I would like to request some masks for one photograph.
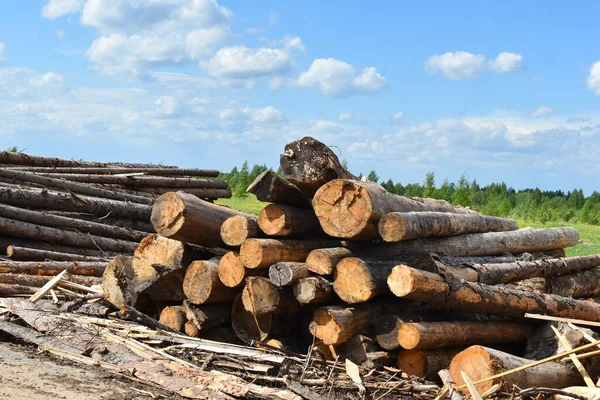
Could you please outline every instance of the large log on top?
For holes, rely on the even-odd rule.
[[[392,212],[430,211],[469,214],[474,214],[471,210],[452,206],[448,201],[426,198],[412,198],[395,195],[388,192],[380,185],[374,182],[362,182],[354,180],[336,179],[322,186],[315,195],[312,202],[313,207],[323,229],[328,235],[335,237],[360,240],[367,240],[379,237],[377,222],[385,215]]]
[[[220,234],[222,224],[230,217],[234,215],[248,216],[249,215],[226,207],[219,206],[200,199],[195,196],[182,192],[170,192],[161,196],[156,200],[152,209],[151,221],[157,233],[169,238],[189,243],[210,247],[221,247],[225,246]]]
[[[235,215],[226,219],[223,223],[220,230],[221,238],[226,245],[233,246],[241,246],[246,239],[253,238],[259,238],[265,236],[259,227],[258,222],[258,217],[249,215],[247,216],[239,215]]]
[[[395,242],[420,238],[433,237],[452,236],[469,233],[477,233],[509,231],[517,229],[517,224],[514,220],[503,218],[478,215],[461,214],[446,212],[392,212],[384,216],[378,223],[378,229],[381,236],[386,242]]]
[[[319,221],[312,209],[306,209],[278,204],[269,204],[260,211],[258,219],[258,224],[260,228],[265,234],[270,236],[297,237],[323,235],[323,232],[319,224]]]
[[[404,265],[397,265],[392,271],[388,279],[388,284],[391,290],[396,296],[420,301],[437,306],[466,312],[514,317],[523,317],[525,313],[533,313],[593,321],[600,321],[600,304],[553,295],[529,292],[476,283],[455,279],[450,276],[445,277],[439,274],[415,269]]]
[[[473,382],[511,370],[528,364],[532,361],[493,349],[481,346],[471,346],[455,356],[450,365],[450,371],[455,382],[458,386],[466,384],[462,375],[463,371]],[[496,384],[500,384],[503,391],[511,391],[514,385],[521,388],[538,387],[563,388],[583,384],[583,379],[577,370],[556,362],[549,362],[528,368],[521,371],[475,385],[476,388],[481,394]],[[468,393],[467,389],[462,389],[463,393]]]
[[[290,143],[285,146],[285,151],[280,157],[280,165],[287,180],[298,187],[308,198],[312,198],[317,190],[326,183],[334,179],[358,179],[343,167],[335,153],[325,145],[312,137],[305,137]]]
[[[254,269],[264,269],[278,262],[287,261],[303,262],[312,250],[320,248],[341,246],[339,241],[290,240],[262,239],[247,239],[240,248],[240,257],[242,262],[247,268]]]
[[[260,174],[247,188],[247,192],[254,194],[259,201],[284,204],[305,208],[310,208],[310,202],[298,188],[292,184],[286,181],[271,170],[267,170]]]

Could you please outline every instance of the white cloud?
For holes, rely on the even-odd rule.
[[[330,58],[326,59],[315,59],[309,69],[301,74],[297,82],[300,87],[311,87],[318,86],[323,94],[330,97],[341,97],[358,94],[373,94],[379,92],[384,89],[387,85],[386,79],[372,67],[367,68],[361,71],[357,71],[355,67],[351,65],[336,59]]]
[[[56,35],[59,40],[63,40],[66,36],[66,32],[63,30],[57,30],[56,33]]]
[[[443,73],[448,79],[457,81],[477,78],[483,73],[487,71],[495,72],[500,74],[517,71],[521,68],[522,62],[522,56],[516,53],[502,52],[494,60],[487,60],[485,56],[481,54],[477,54],[461,51],[457,51],[431,56],[425,63],[425,70],[431,74]]]
[[[403,112],[397,112],[392,116],[392,120],[396,122],[401,120],[403,117]]]
[[[237,78],[253,78],[283,74],[291,70],[294,65],[294,60],[291,53],[285,49],[261,48],[255,49],[251,49],[244,46],[236,46],[232,47],[221,48],[210,60],[207,67],[209,74],[214,77]]]
[[[243,113],[248,116],[255,122],[262,123],[266,123],[282,121],[284,117],[283,113],[272,106],[268,106],[263,108],[254,109],[246,107],[242,109]]]
[[[84,0],[50,0],[42,9],[42,17],[49,19],[54,19],[60,17],[64,15],[72,14],[76,13],[80,11]]]
[[[1,42],[0,43],[0,62],[4,61],[5,44]]]
[[[587,81],[587,85],[590,90],[595,94],[600,96],[600,61],[598,61],[590,68],[590,72]]]
[[[541,106],[535,110],[530,113],[531,117],[535,118],[548,116],[554,113],[555,112],[555,108],[546,106]]]
[[[343,122],[346,121],[350,121],[352,118],[352,113],[348,112],[341,112],[339,116],[339,120]]]

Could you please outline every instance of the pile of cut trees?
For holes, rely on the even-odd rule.
[[[264,172],[247,189],[260,200],[268,203],[257,216],[218,206],[182,190],[165,193],[154,201],[150,219],[156,234],[145,236],[131,257],[114,257],[102,278],[106,299],[122,309],[134,308],[158,318],[161,325],[191,336],[231,342],[263,342],[275,347],[332,360],[347,359],[366,368],[385,366],[432,380],[453,381],[460,391],[496,392],[536,386],[554,388],[590,384],[590,376],[600,375],[600,361],[595,351],[579,358],[571,354],[600,345],[597,333],[578,325],[600,323],[600,305],[590,299],[600,295],[600,255],[565,257],[565,249],[576,244],[580,237],[574,228],[519,229],[513,220],[482,215],[437,199],[404,197],[389,193],[377,183],[360,180],[344,168],[330,148],[309,136],[287,145],[279,161],[286,180],[271,171]],[[527,318],[533,315],[550,321]]]
[[[187,169],[163,165],[74,161],[3,151],[0,155],[0,295],[31,294],[57,273],[66,269],[71,274],[88,277],[81,281],[98,284],[104,270],[112,258],[121,255],[132,255],[142,239],[155,231],[150,221],[153,201],[163,193],[182,189],[207,201],[232,196],[226,181],[215,179],[219,174],[217,170]]]

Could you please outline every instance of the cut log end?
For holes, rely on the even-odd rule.
[[[462,376],[462,371],[473,381],[477,381],[483,379],[501,372],[505,368],[500,360],[495,358],[489,353],[485,347],[481,346],[472,346],[464,351],[457,354],[453,359],[449,369],[457,385],[464,385],[465,382]],[[476,389],[481,393],[485,392],[495,384],[494,380],[490,380],[476,385]]]
[[[290,229],[285,226],[289,225],[286,220],[286,214],[283,208],[274,204],[269,204],[260,211],[258,219],[258,224],[263,232],[268,235],[276,235],[285,236]]]
[[[172,329],[176,332],[182,332],[185,322],[185,315],[183,310],[181,306],[166,306],[161,312],[159,318],[159,322],[167,326]]]
[[[151,217],[151,221],[156,231],[160,234],[168,237],[174,235],[182,228],[185,219],[184,215],[185,209],[185,205],[182,199],[174,192],[170,192],[160,196],[159,198],[155,200]]]
[[[337,248],[317,249],[310,252],[306,259],[306,263],[308,270],[320,275],[328,275],[333,273],[338,262],[343,258],[352,256],[352,252],[348,248],[339,247]]]
[[[393,294],[399,297],[403,297],[408,295],[414,291],[415,287],[415,281],[416,277],[413,275],[414,270],[406,266],[402,265],[398,265],[393,268],[391,273],[388,278],[388,285]]]
[[[263,257],[263,250],[261,245],[259,241],[254,239],[247,239],[242,245],[240,251],[240,256],[241,260],[245,267],[250,269],[259,268],[261,265]]]
[[[200,333],[200,331],[193,322],[194,321],[187,321],[184,325],[184,331],[188,336],[193,337],[198,337]]]
[[[248,342],[252,340],[263,341],[267,339],[271,329],[272,316],[271,314],[259,315],[254,315],[246,310],[242,302],[241,294],[233,301],[232,308],[232,317],[231,321],[232,327],[237,337],[244,342]]]
[[[260,277],[248,277],[241,296],[242,302],[245,309],[246,310],[254,315],[262,315],[276,311],[280,301],[280,294],[277,286],[272,283],[268,279]]]
[[[378,229],[379,227],[379,232],[383,239],[387,242],[396,242],[400,241],[404,239],[406,234],[406,224],[403,218],[399,215],[395,213],[389,213],[384,216],[379,222]]]
[[[342,329],[333,316],[324,309],[319,309],[314,312],[313,318],[309,326],[310,333],[317,338],[322,340],[325,345],[334,345],[342,342],[345,340],[341,337]]]
[[[398,334],[399,342],[401,346],[405,349],[414,349],[419,345],[420,341],[420,333],[418,329],[414,325],[410,324],[403,324],[400,328]]]
[[[222,225],[220,230],[221,238],[226,245],[233,246],[240,246],[247,239],[255,236],[259,231],[256,220],[248,217],[236,215],[229,218]]]
[[[221,259],[218,269],[219,280],[227,287],[237,287],[242,285],[246,274],[244,265],[241,261],[238,253],[234,252],[227,252]]]
[[[416,349],[416,350],[399,351],[396,364],[397,368],[405,372],[410,375],[421,377],[425,377],[425,371],[426,357],[424,351]]]
[[[366,301],[374,297],[376,293],[377,287],[364,261],[358,258],[350,257],[342,260],[338,263],[335,269],[335,276],[333,286],[336,293],[341,299],[349,303],[358,303]]]

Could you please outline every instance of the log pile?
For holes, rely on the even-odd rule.
[[[300,384],[312,365],[331,367],[331,375],[342,365],[356,392],[330,394],[327,387],[304,387],[291,378],[266,379],[272,371],[255,361],[242,366],[253,385],[261,381],[295,393],[301,398],[395,398],[415,398],[420,394],[399,392],[390,385],[372,386],[369,377],[387,375],[445,383],[440,397],[468,394],[477,399],[505,391],[515,398],[531,398],[540,387],[550,390],[586,385],[600,375],[600,358],[593,348],[600,345],[597,333],[583,328],[586,323],[600,327],[600,305],[592,299],[600,293],[600,255],[565,257],[565,249],[578,243],[579,235],[574,228],[519,229],[514,220],[483,215],[442,200],[396,196],[376,183],[359,180],[342,166],[333,150],[310,137],[288,144],[279,160],[286,180],[267,170],[247,188],[261,200],[269,201],[257,216],[216,205],[186,189],[169,191],[152,200],[145,215],[153,227],[135,240],[132,257],[117,247],[102,277],[103,299],[117,308],[119,317],[139,322],[156,331],[150,339],[168,333],[187,349],[210,340],[236,345],[259,346],[297,358],[304,354]],[[79,260],[52,266],[33,261],[23,269],[39,278],[66,270],[73,274],[84,271],[97,276],[96,261],[84,253]],[[10,260],[0,264],[7,285],[34,286]],[[11,248],[11,252],[25,254],[20,243]],[[230,396],[232,388],[218,387],[217,391]],[[203,359],[200,370],[212,361]],[[50,237],[57,232],[41,230]],[[289,368],[285,374],[296,376]]]

